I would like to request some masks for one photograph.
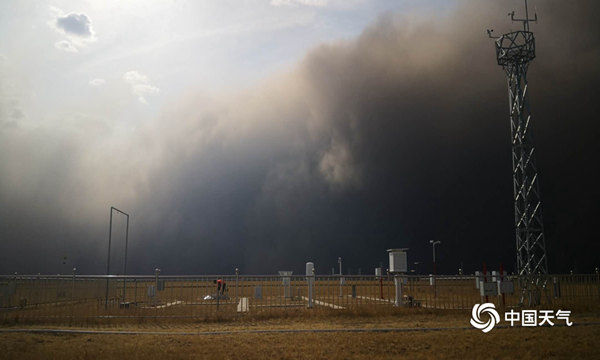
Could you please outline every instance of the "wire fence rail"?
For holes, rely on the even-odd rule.
[[[0,280],[0,318],[5,323],[20,321],[34,322],[97,319],[223,319],[265,314],[270,316],[296,314],[306,314],[365,311],[387,313],[396,306],[432,309],[470,310],[475,303],[492,302],[499,308],[520,306],[521,298],[520,278],[505,275],[502,279],[489,276],[433,276],[401,275],[398,284],[401,292],[400,301],[396,304],[396,287],[392,276],[342,275],[318,275],[311,277],[296,275],[201,275],[179,276],[159,275],[115,276],[83,275],[1,275]],[[547,277],[539,294],[541,308],[600,309],[600,276],[596,274],[577,275],[551,275]],[[505,294],[483,296],[479,288],[481,281],[504,288]],[[311,280],[315,286],[309,291]],[[499,281],[505,285],[497,285]]]

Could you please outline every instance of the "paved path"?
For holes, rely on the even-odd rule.
[[[325,306],[335,309],[346,309],[343,307],[338,305],[332,304],[317,300],[314,300],[314,303],[318,305]],[[308,301],[308,298],[306,297],[302,297],[303,300]]]

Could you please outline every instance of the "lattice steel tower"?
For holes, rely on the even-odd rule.
[[[544,233],[539,186],[539,178],[535,160],[535,147],[533,143],[531,126],[532,120],[529,102],[527,72],[529,64],[535,57],[535,40],[534,35],[530,30],[530,22],[537,22],[537,13],[533,18],[529,18],[527,0],[525,0],[525,19],[516,19],[514,11],[509,14],[512,21],[521,22],[523,26],[523,30],[509,32],[499,37],[492,36],[492,30],[488,30],[488,35],[495,40],[496,55],[498,64],[503,67],[507,77],[509,102],[511,133],[514,194],[514,207],[517,259],[517,269],[523,291],[521,301],[528,299],[530,304],[540,303],[540,286],[545,286],[545,276],[548,272]]]

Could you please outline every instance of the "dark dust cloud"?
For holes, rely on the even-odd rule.
[[[381,262],[387,264],[385,248],[410,247],[409,258],[419,272],[431,272],[430,238],[443,241],[438,253],[440,272],[454,273],[462,265],[468,273],[478,269],[484,260],[493,269],[501,263],[512,272],[515,266],[511,165],[506,83],[501,68],[495,64],[493,44],[484,31],[491,26],[499,33],[519,27],[510,23],[505,13],[522,7],[521,1],[475,2],[463,2],[450,14],[436,14],[386,13],[371,24],[356,39],[323,44],[313,49],[289,72],[273,76],[249,90],[215,96],[187,95],[125,142],[112,141],[113,131],[100,123],[84,129],[76,127],[21,129],[5,107],[0,113],[0,273],[64,273],[74,266],[84,273],[103,273],[105,264],[109,205],[132,212],[128,271],[148,274],[157,265],[166,273],[231,273],[236,266],[244,273],[274,273],[285,268],[301,272],[305,261],[314,260],[318,273],[328,273],[342,255],[345,271],[369,273]],[[595,1],[554,1],[538,1],[539,24],[532,25],[537,37],[538,57],[530,68],[530,89],[542,190],[550,270],[589,272],[600,264],[596,225],[599,209],[598,179],[600,84],[599,3]],[[120,272],[124,221],[116,217],[113,273]]]

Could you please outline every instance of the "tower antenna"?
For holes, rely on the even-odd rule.
[[[529,32],[530,28],[529,23],[532,22],[537,22],[537,13],[534,13],[534,18],[529,18],[528,6],[528,2],[529,1],[525,0],[525,18],[523,19],[515,18],[515,11],[512,11],[509,15],[511,16],[511,20],[514,22],[522,22],[524,31]]]

